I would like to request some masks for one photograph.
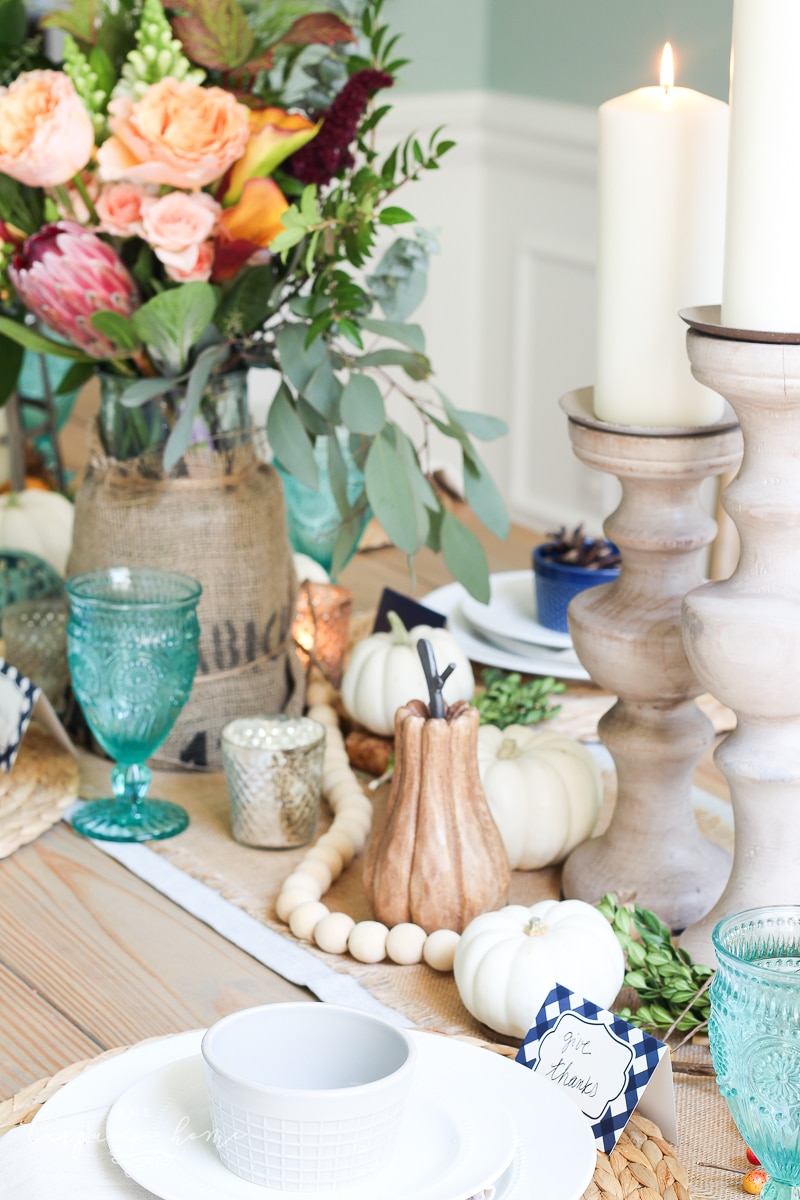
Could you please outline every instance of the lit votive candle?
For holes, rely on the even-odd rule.
[[[223,763],[230,803],[233,835],[241,844],[270,849],[286,849],[307,844],[313,836],[320,806],[325,735],[324,725],[310,718],[281,715],[237,718],[226,725],[222,732]]]
[[[337,688],[341,680],[344,659],[348,644],[353,597],[353,592],[337,584],[306,581],[302,584],[298,595],[295,620],[292,629],[298,655],[304,668],[311,664],[318,667],[326,678]]]

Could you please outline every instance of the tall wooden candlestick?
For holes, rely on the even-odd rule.
[[[608,891],[654,910],[674,929],[681,929],[707,912],[722,891],[730,869],[730,856],[701,835],[694,816],[691,793],[694,768],[713,738],[712,726],[693,701],[703,690],[691,670],[681,640],[681,603],[686,593],[703,581],[703,553],[713,539],[716,525],[701,503],[700,488],[705,477],[722,475],[736,465],[741,453],[741,434],[731,415],[714,425],[689,429],[660,430],[610,425],[593,417],[592,389],[586,388],[562,397],[574,452],[586,464],[619,477],[623,493],[620,505],[605,523],[605,534],[622,549],[623,568],[617,581],[581,592],[569,605],[568,620],[576,651],[594,682],[620,698],[600,722],[599,733],[615,760],[618,784],[616,806],[607,832],[576,847],[563,866],[563,894],[595,903]]]
[[[730,579],[706,585],[690,593],[684,601],[684,641],[691,665],[704,686],[737,714],[737,729],[720,744],[715,757],[730,785],[735,827],[735,850],[732,872],[719,902],[703,920],[685,932],[681,942],[695,959],[714,965],[711,934],[715,922],[730,913],[766,904],[797,903],[800,891],[800,575],[800,335],[750,333],[722,328],[718,309],[696,309],[682,314],[689,321],[688,350],[695,376],[727,397],[739,417],[745,442],[742,469],[723,494],[722,503],[736,525],[741,545],[739,564]]]

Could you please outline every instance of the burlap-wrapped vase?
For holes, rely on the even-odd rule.
[[[93,444],[89,468],[76,496],[73,542],[68,568],[70,574],[113,566],[147,566],[182,571],[201,581],[203,592],[198,612],[201,629],[199,664],[192,693],[168,738],[154,757],[154,762],[165,765],[215,769],[221,767],[221,730],[231,718],[247,715],[303,712],[304,676],[290,636],[298,590],[286,528],[282,486],[275,470],[258,459],[248,436],[233,440],[228,434],[221,450],[210,440],[192,446],[169,475],[161,467],[161,449],[122,462],[104,455],[98,438]]]

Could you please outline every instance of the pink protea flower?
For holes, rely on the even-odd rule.
[[[140,298],[134,281],[113,249],[96,235],[72,221],[60,221],[46,226],[26,240],[20,251],[13,256],[9,269],[11,281],[24,305],[51,329],[94,358],[114,356],[115,348],[91,323],[91,315],[102,310],[110,310],[128,317],[139,306]]]

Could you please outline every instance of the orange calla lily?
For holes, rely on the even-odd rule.
[[[321,121],[315,124],[299,114],[289,113],[280,108],[270,107],[249,112],[250,137],[243,156],[234,164],[222,202],[225,208],[238,202],[247,181],[258,177],[263,178],[269,176],[280,163],[303,146],[315,136],[321,125]]]
[[[273,179],[253,178],[245,183],[238,204],[223,210],[219,219],[219,227],[213,273],[213,277],[217,282],[229,278],[257,251],[268,247],[270,242],[284,229],[281,218],[290,206]]]

